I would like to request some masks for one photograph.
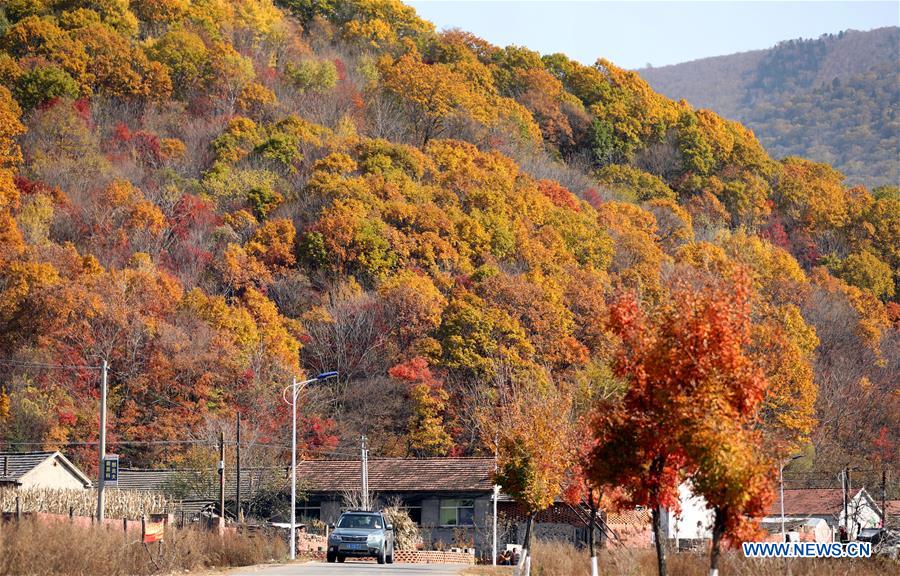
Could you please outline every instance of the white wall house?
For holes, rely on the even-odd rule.
[[[0,453],[0,487],[29,488],[87,489],[91,487],[91,481],[82,471],[59,452]]]
[[[679,487],[679,495],[680,511],[666,510],[664,530],[668,538],[678,544],[682,541],[692,541],[708,539],[712,537],[712,529],[714,518],[714,512],[710,509],[702,496],[694,495],[689,483],[682,483]]]
[[[877,527],[881,521],[881,510],[864,488],[850,490],[847,505],[847,516],[850,522],[845,522],[842,489],[801,489],[784,491],[784,514],[786,522],[816,518],[824,520],[831,530],[835,541],[840,537],[840,528],[846,526],[851,540],[855,539],[861,529],[866,528]],[[762,522],[781,522],[781,505],[780,496],[776,495],[776,499],[771,506],[768,515]]]
[[[846,526],[851,540],[855,539],[862,528],[879,527],[881,520],[881,511],[874,499],[862,488],[850,490],[847,505],[848,523],[844,517],[843,494],[842,489],[801,489],[784,491],[784,509],[785,523],[794,527],[803,525],[801,532],[810,531],[815,540],[820,542],[837,541],[840,537],[840,528]],[[680,512],[666,511],[663,528],[668,538],[681,547],[691,545],[693,541],[711,539],[714,514],[702,497],[693,494],[689,483],[683,483],[679,488]],[[778,493],[765,518],[761,519],[762,527],[780,532],[781,512],[781,501]]]

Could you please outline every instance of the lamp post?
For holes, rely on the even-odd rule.
[[[495,484],[493,487],[492,502],[493,506],[492,523],[492,565],[496,566],[498,552],[497,547],[498,526],[497,519],[497,502],[499,494],[500,486]]]
[[[780,485],[780,503],[781,521],[782,537],[783,541],[786,541],[785,519],[784,506],[784,487],[783,472],[785,465],[797,459],[802,457],[802,455],[794,455],[787,460],[781,462],[779,473]]]
[[[299,392],[312,383],[324,381],[332,377],[336,377],[339,372],[333,371],[331,372],[323,372],[314,378],[298,382],[295,376],[292,383],[283,390],[282,397],[285,402],[291,405],[292,409],[292,442],[291,491],[290,554],[291,561],[296,559],[296,473],[297,460],[296,462],[297,451],[296,447],[297,441],[297,399]],[[288,391],[291,391],[291,399],[288,401]]]

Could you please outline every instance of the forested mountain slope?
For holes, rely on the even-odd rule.
[[[312,454],[351,449],[364,432],[377,455],[475,454],[490,451],[481,416],[512,384],[534,386],[537,394],[568,391],[574,417],[598,399],[615,400],[625,385],[612,368],[623,337],[610,322],[610,301],[630,293],[649,309],[688,289],[722,295],[737,285],[750,307],[747,352],[767,383],[760,427],[773,454],[814,445],[817,471],[872,457],[874,440],[897,441],[897,271],[900,267],[900,197],[896,188],[849,187],[832,167],[797,158],[774,161],[744,126],[655,93],[639,76],[600,59],[594,67],[514,46],[499,48],[462,31],[437,32],[410,8],[390,0],[166,0],[18,0],[4,4],[0,36],[0,444],[65,448],[88,470],[97,462],[89,445],[97,430],[97,373],[83,366],[110,361],[111,441],[205,440],[241,411],[257,463],[276,457],[289,419],[280,392],[298,371],[339,370],[338,383],[311,391],[303,409],[303,444]],[[212,458],[201,444],[120,444],[115,450],[133,467]]]
[[[739,120],[753,130],[771,155],[778,158],[790,155],[800,155],[831,164],[846,174],[851,182],[874,186],[887,184],[896,185],[900,179],[897,107],[900,102],[900,71],[897,64],[900,59],[900,28],[891,27],[862,32],[852,30],[811,40],[790,40],[769,49],[704,59],[666,67],[641,69],[640,73],[653,87],[671,98],[688,100],[694,106],[711,109],[728,118]]]

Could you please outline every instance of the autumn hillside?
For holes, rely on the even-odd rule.
[[[312,390],[303,409],[304,444],[312,452],[354,451],[363,431],[376,455],[479,454],[487,451],[479,415],[517,381],[571,393],[574,407],[620,398],[627,384],[613,365],[626,334],[609,310],[626,293],[646,309],[666,306],[690,287],[725,299],[746,279],[750,325],[745,349],[767,381],[758,426],[775,454],[802,448],[810,483],[852,460],[867,474],[898,435],[898,271],[900,267],[900,191],[852,187],[831,167],[794,157],[774,162],[744,126],[655,93],[639,76],[602,59],[592,66],[514,46],[500,48],[459,30],[440,32],[396,0],[86,0],[8,0],[0,16],[0,447],[61,447],[90,471],[98,422],[97,372],[83,367],[107,358],[111,366],[110,439],[129,466],[159,466],[207,457],[203,445],[140,443],[209,438],[240,411],[259,450],[258,462],[277,457],[288,413],[280,392],[297,371],[339,370],[339,383]]]

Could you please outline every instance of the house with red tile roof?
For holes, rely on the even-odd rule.
[[[800,520],[818,518],[824,519],[832,530],[834,541],[838,540],[841,529],[845,529],[851,540],[855,539],[860,529],[880,526],[881,511],[878,505],[863,487],[849,490],[845,515],[843,489],[800,489],[784,490],[784,516],[786,520]],[[763,523],[778,523],[781,519],[781,496],[777,496],[770,507],[767,517],[763,519]]]

